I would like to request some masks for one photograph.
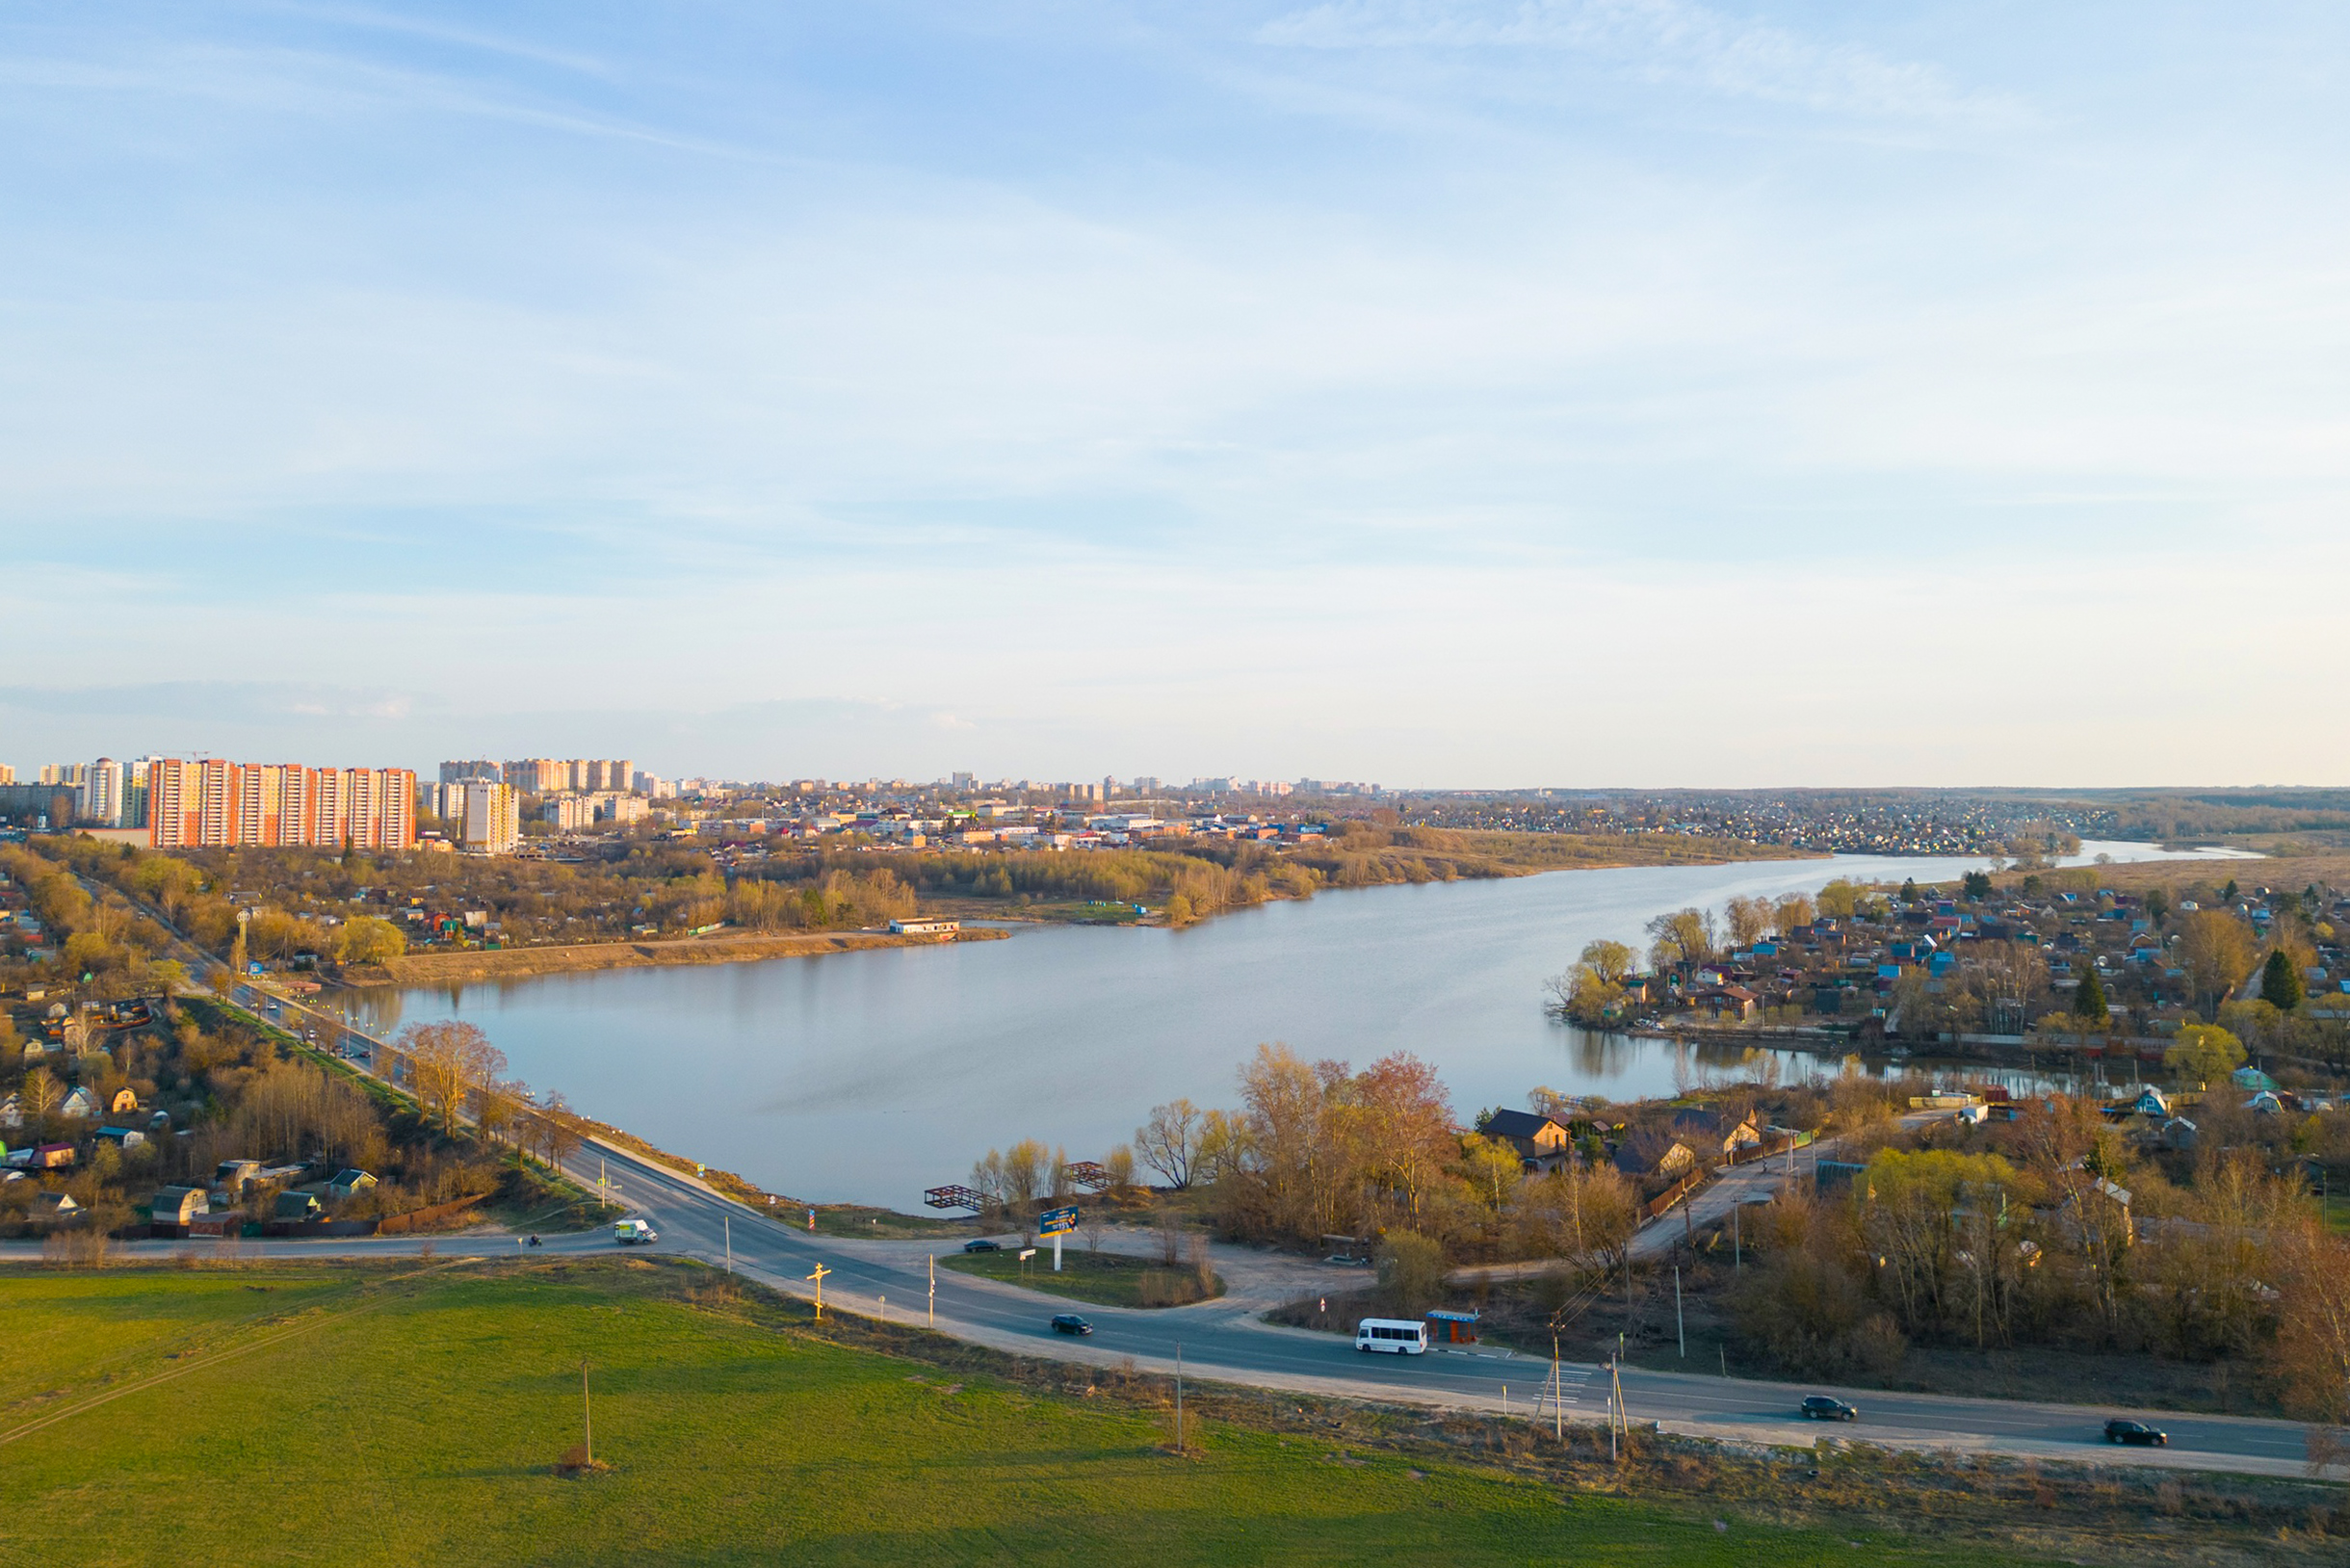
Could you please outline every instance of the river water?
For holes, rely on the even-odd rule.
[[[462,1017],[484,1028],[523,1080],[635,1135],[800,1198],[916,1206],[925,1188],[966,1178],[976,1158],[1028,1136],[1088,1159],[1128,1138],[1152,1105],[1184,1095],[1204,1106],[1234,1103],[1236,1069],[1260,1041],[1284,1041],[1303,1056],[1364,1063],[1407,1049],[1436,1065],[1463,1120],[1485,1105],[1520,1106],[1533,1085],[1624,1100],[1670,1091],[1677,1075],[1736,1059],[1684,1055],[1684,1047],[1565,1027],[1545,1015],[1543,982],[1594,937],[1643,945],[1642,926],[1661,910],[1815,889],[1830,878],[1948,880],[1978,863],[1955,858],[1842,857],[1710,867],[1629,868],[1345,891],[1233,913],[1186,929],[1024,926],[1008,940],[707,966],[634,969],[434,989],[344,993],[354,1021],[378,1032],[412,1021]],[[2083,851],[2122,859],[2171,858],[2148,845],[2090,843]]]

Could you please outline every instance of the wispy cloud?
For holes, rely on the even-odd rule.
[[[287,682],[207,680],[81,686],[0,686],[0,709],[44,714],[100,715],[112,718],[174,720],[233,719],[241,723],[263,718],[404,720],[415,715],[419,703],[412,693],[386,689]]]
[[[1934,65],[1889,59],[1859,44],[1816,39],[1765,22],[1742,18],[1684,0],[1330,0],[1274,20],[1258,35],[1266,44],[1331,50],[1553,51],[1588,56],[1633,79],[1835,113],[1885,117],[1982,119],[2014,118],[2017,107],[2005,99],[1964,92]]]

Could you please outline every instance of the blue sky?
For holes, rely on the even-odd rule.
[[[2350,296],[2340,7],[1700,5],[1679,0],[1343,0],[1326,5],[33,6],[0,17],[0,761],[182,749],[428,765],[445,754],[625,753],[672,773],[1371,776],[1394,784],[2341,782],[2341,633],[2350,574]]]

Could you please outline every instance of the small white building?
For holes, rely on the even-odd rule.
[[[888,928],[892,934],[908,934],[952,936],[959,931],[959,921],[949,919],[911,917],[891,920]]]

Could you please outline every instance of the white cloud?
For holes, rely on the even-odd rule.
[[[1825,41],[1683,0],[1331,0],[1268,22],[1257,36],[1270,45],[1335,50],[1561,52],[1586,56],[1638,80],[1840,114],[2013,122],[2015,105],[1996,95],[1963,92],[1935,65],[1891,60],[1856,43]]]

